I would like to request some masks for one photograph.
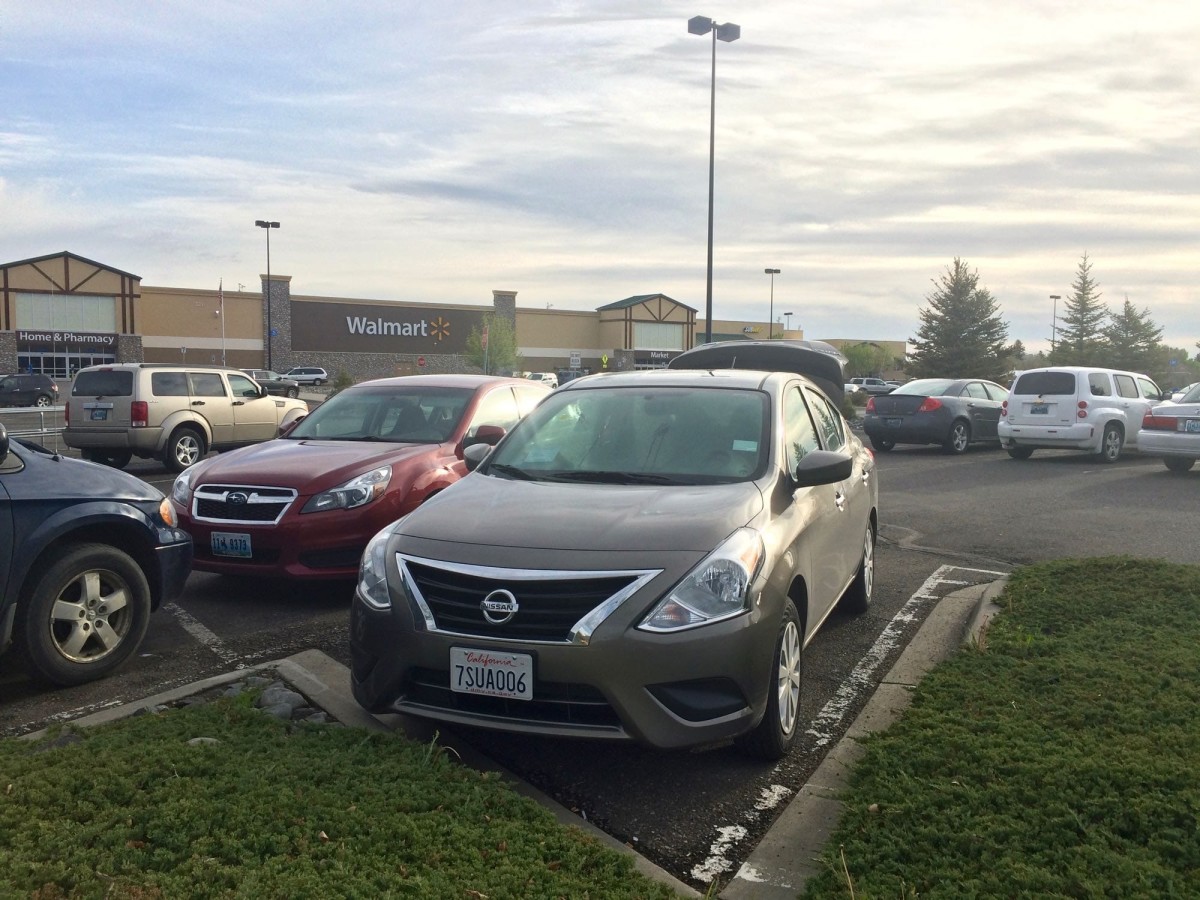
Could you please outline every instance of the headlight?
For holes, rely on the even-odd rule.
[[[176,477],[171,489],[171,498],[185,508],[188,508],[191,494],[191,485],[195,467],[194,466],[186,469]]]
[[[762,564],[765,554],[764,545],[760,533],[748,527],[737,531],[698,565],[656,606],[639,627],[644,630],[658,632],[677,631],[727,619],[745,612],[749,607],[749,589]]]
[[[368,605],[378,609],[387,609],[391,607],[391,599],[387,581],[387,556],[386,547],[400,521],[389,525],[377,533],[368,543],[364,551],[360,562],[358,580],[358,593]]]
[[[169,527],[173,529],[178,527],[178,520],[175,514],[174,508],[170,500],[164,498],[159,505],[159,515],[163,522]]]
[[[313,496],[302,509],[302,513],[318,512],[339,509],[352,509],[368,504],[383,494],[389,484],[391,476],[391,466],[384,466],[360,475],[339,486]]]

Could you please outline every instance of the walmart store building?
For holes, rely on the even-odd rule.
[[[290,275],[263,276],[261,292],[143,286],[140,276],[67,252],[0,264],[0,372],[30,371],[65,380],[83,366],[111,362],[145,362],[219,364],[284,372],[296,365],[320,365],[334,376],[344,371],[356,379],[428,372],[461,372],[475,369],[465,357],[468,336],[491,314],[513,323],[525,371],[555,371],[572,368],[590,372],[664,367],[673,356],[703,341],[704,322],[697,324],[696,310],[662,294],[639,295],[612,302],[593,311],[518,308],[516,291],[493,290],[490,304],[452,306],[413,302],[293,295]],[[713,321],[713,340],[767,338],[766,322]],[[804,332],[777,325],[774,336],[800,340]]]

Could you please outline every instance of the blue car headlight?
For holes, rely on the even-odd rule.
[[[649,614],[638,627],[643,630],[657,632],[673,632],[712,623],[740,615],[750,608],[750,588],[765,559],[765,548],[760,532],[750,528],[740,528],[690,572]]]

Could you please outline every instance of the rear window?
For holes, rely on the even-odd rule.
[[[1074,395],[1076,391],[1075,373],[1050,371],[1025,373],[1018,377],[1012,390],[1012,394],[1025,395]]]
[[[119,397],[133,396],[133,372],[129,370],[99,370],[91,371],[83,370],[76,375],[72,388],[72,396],[96,396]]]

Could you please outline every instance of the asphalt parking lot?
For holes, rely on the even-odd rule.
[[[1065,556],[1132,555],[1194,563],[1196,551],[1191,522],[1200,492],[1200,472],[1172,476],[1158,460],[1130,456],[1111,466],[1074,453],[1040,451],[1029,461],[1015,461],[996,449],[974,448],[961,456],[946,456],[936,448],[912,447],[878,455],[882,521],[876,604],[866,617],[835,616],[808,650],[802,713],[811,724],[800,745],[778,765],[755,763],[724,746],[691,753],[662,753],[624,745],[587,745],[502,735],[462,733],[470,743],[685,881],[700,887],[735,870],[784,804],[804,782],[855,715],[938,598],[962,586],[989,581],[1023,563]],[[194,572],[184,597],[156,615],[140,655],[114,678],[68,690],[47,692],[0,663],[0,734],[17,734],[200,678],[314,647],[343,662],[347,660],[346,620],[352,584],[300,585],[248,582]],[[165,491],[173,478],[157,463],[136,460],[129,469]]]

